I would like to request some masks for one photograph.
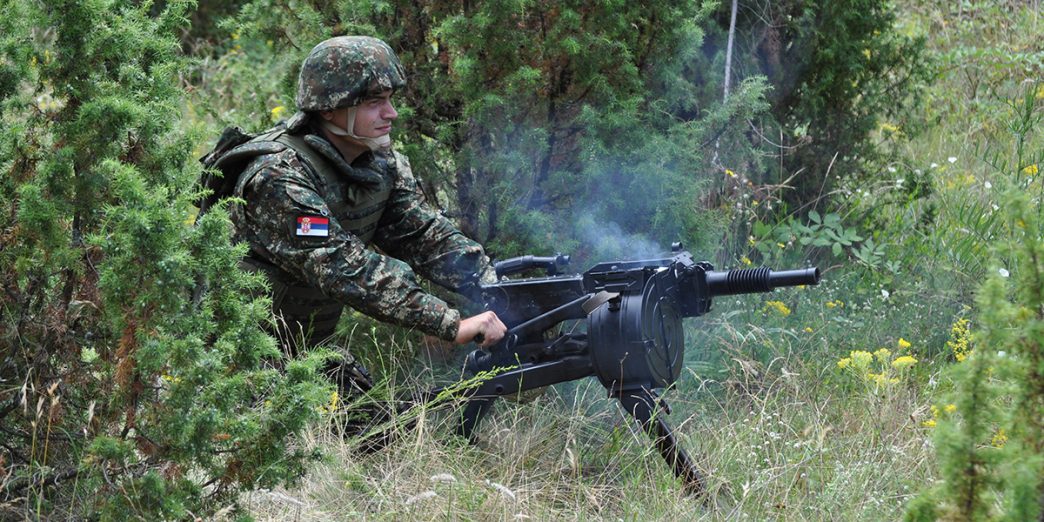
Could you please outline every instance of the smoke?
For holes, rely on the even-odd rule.
[[[585,216],[577,224],[575,231],[578,239],[593,259],[597,261],[646,259],[661,256],[670,251],[669,244],[664,245],[651,240],[643,234],[626,232],[618,223],[589,216]]]

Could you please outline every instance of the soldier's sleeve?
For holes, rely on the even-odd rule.
[[[418,329],[446,340],[455,339],[459,325],[460,314],[440,299],[424,291],[418,284],[413,272],[406,263],[380,254],[366,247],[356,236],[341,228],[309,177],[302,174],[304,166],[291,153],[283,155],[281,161],[268,164],[257,173],[244,188],[243,196],[246,200],[245,221],[250,230],[252,246],[270,261],[331,298],[338,300],[376,319]],[[311,224],[320,223],[328,219],[328,229],[324,232]],[[302,218],[308,218],[310,225],[305,232],[300,224]]]
[[[495,274],[481,245],[464,235],[447,219],[427,204],[405,156],[394,152],[396,167],[393,189],[386,208],[373,240],[381,249],[398,258],[405,260],[416,270],[430,280],[454,291],[460,291],[475,283],[478,275],[478,282],[487,283],[496,281]]]

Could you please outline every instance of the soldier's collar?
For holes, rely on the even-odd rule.
[[[328,161],[335,166],[338,171],[354,181],[370,184],[378,184],[382,182],[381,176],[377,173],[369,169],[352,167],[348,162],[346,162],[339,152],[330,142],[320,135],[314,134],[308,134],[303,137],[305,142]]]

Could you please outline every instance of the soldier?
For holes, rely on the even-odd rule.
[[[467,344],[480,335],[484,346],[497,342],[507,329],[492,311],[463,319],[458,311],[419,286],[415,272],[448,289],[463,292],[496,277],[481,246],[463,235],[450,222],[426,204],[406,157],[391,149],[390,129],[397,116],[391,96],[406,85],[403,67],[387,43],[371,37],[336,37],[317,44],[302,64],[296,101],[298,112],[287,121],[234,150],[252,157],[235,184],[234,195],[247,202],[232,209],[236,238],[249,244],[246,266],[266,273],[270,283],[280,339],[292,354],[301,340],[309,348],[331,337],[345,305],[379,320],[411,327],[455,344]],[[342,393],[354,387],[369,388],[369,377],[349,356],[339,372]]]

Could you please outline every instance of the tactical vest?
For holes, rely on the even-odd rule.
[[[317,187],[331,213],[331,217],[344,229],[357,237],[365,244],[370,244],[390,196],[393,180],[392,166],[386,156],[374,156],[369,164],[356,169],[368,169],[376,174],[380,182],[375,184],[364,184],[352,181],[320,153],[310,146],[302,137],[286,133],[285,129],[279,128],[253,138],[247,143],[230,151],[227,156],[248,156],[253,159],[260,155],[281,152],[289,146],[314,173]],[[333,336],[343,309],[342,303],[328,297],[319,289],[305,284],[289,273],[266,260],[252,247],[242,264],[245,269],[264,272],[271,283],[273,306],[277,322],[276,333],[282,344],[295,354],[301,348],[314,346]],[[236,183],[234,195],[241,198],[245,185],[259,172],[257,168],[242,172]]]

